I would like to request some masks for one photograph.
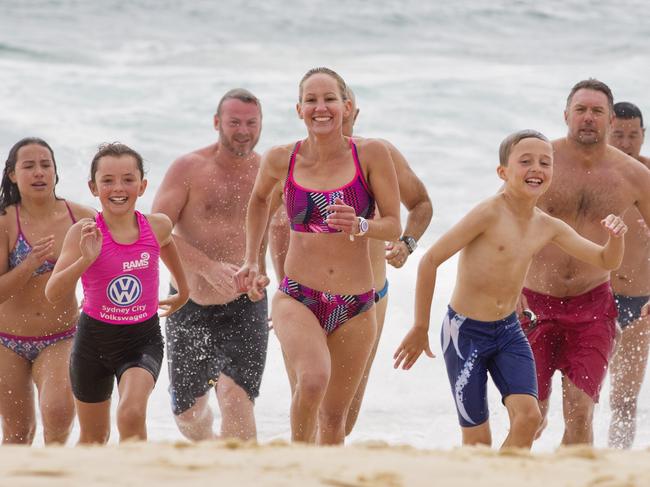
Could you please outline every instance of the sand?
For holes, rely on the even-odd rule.
[[[449,451],[427,451],[414,448],[376,444],[320,448],[273,443],[261,446],[233,442],[181,443],[133,443],[100,447],[58,447],[36,448],[8,446],[0,447],[0,486],[20,487],[25,486],[177,486],[206,485],[223,487],[230,486],[253,486],[257,487],[286,486],[383,487],[418,486],[581,487],[633,487],[650,486],[650,451],[619,452],[580,447],[563,449],[551,454],[532,454],[522,451],[499,452],[485,448],[461,448]]]

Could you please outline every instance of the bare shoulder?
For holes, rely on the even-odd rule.
[[[649,170],[650,168],[650,157],[640,156],[639,155],[639,159]]]
[[[363,153],[367,157],[377,156],[385,158],[390,156],[389,147],[385,140],[376,138],[361,138],[357,139],[353,139],[359,153]]]
[[[149,214],[144,215],[147,220],[154,230],[167,231],[171,232],[173,225],[171,220],[166,214],[162,213],[153,213]]]
[[[79,204],[69,200],[65,200],[70,209],[75,220],[78,221],[82,219],[94,219],[97,212],[96,210],[88,206]]]
[[[162,213],[153,213],[149,214],[143,214],[149,223],[156,237],[159,242],[164,242],[168,239],[171,234],[173,228],[173,224],[170,218],[166,214]]]
[[[640,186],[647,189],[650,179],[650,170],[645,164],[634,158],[613,147],[609,146],[608,161],[610,164],[615,163],[618,168],[621,175],[626,178],[629,182],[635,186]]]
[[[379,139],[363,138],[361,139],[355,140],[359,161],[365,172],[368,176],[375,168],[383,172],[383,167],[395,168],[388,148],[384,142]]]
[[[13,225],[15,225],[16,218],[15,207],[14,205],[9,205],[11,206],[6,207],[3,214],[0,214],[0,232],[6,234]]]
[[[197,168],[202,166],[210,159],[210,155],[215,153],[215,145],[211,145],[188,153],[181,156],[174,160],[167,170],[167,174],[171,174],[175,176],[183,176],[184,179],[190,175],[195,173]]]
[[[286,144],[273,146],[265,151],[262,157],[263,161],[273,169],[278,170],[287,168],[292,154],[295,148],[295,144]]]
[[[467,216],[474,218],[487,224],[492,224],[499,218],[503,217],[505,213],[503,198],[500,192],[481,201],[468,212]]]

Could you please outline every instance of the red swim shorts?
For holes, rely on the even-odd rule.
[[[527,320],[521,324],[527,334],[535,358],[540,402],[550,397],[552,377],[555,371],[559,370],[574,384],[597,402],[602,384],[605,378],[614,343],[617,310],[610,284],[606,282],[581,295],[560,298],[538,293],[528,289],[522,289],[529,307],[537,316],[537,325],[530,329]]]

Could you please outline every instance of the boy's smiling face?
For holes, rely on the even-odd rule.
[[[523,139],[513,146],[509,155],[507,166],[499,166],[497,170],[499,177],[506,182],[506,188],[532,196],[539,197],[547,190],[551,183],[553,172],[553,149],[551,143],[531,137]]]

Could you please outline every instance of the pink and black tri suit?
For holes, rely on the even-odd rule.
[[[297,142],[291,155],[284,191],[287,213],[291,230],[298,232],[323,233],[336,233],[340,231],[328,226],[326,220],[329,213],[327,209],[338,198],[348,205],[353,207],[357,216],[372,219],[375,212],[375,200],[365,179],[359,160],[356,146],[350,138],[350,146],[356,170],[354,178],[348,184],[336,189],[321,191],[308,189],[301,186],[294,179],[294,168],[297,154],[302,142]],[[375,293],[374,289],[359,295],[340,295],[312,289],[286,276],[280,285],[279,290],[307,306],[316,317],[324,331],[329,335],[350,319],[370,309],[374,303]]]
[[[110,399],[115,376],[118,381],[128,368],[137,367],[147,370],[156,380],[160,370],[163,354],[163,343],[158,317],[159,263],[160,247],[153,231],[145,216],[136,211],[135,215],[139,229],[139,238],[131,244],[122,244],[114,241],[101,212],[96,217],[96,224],[103,237],[101,253],[81,276],[84,293],[83,307],[72,352],[70,369],[73,393],[78,400],[91,403],[101,402]]]

